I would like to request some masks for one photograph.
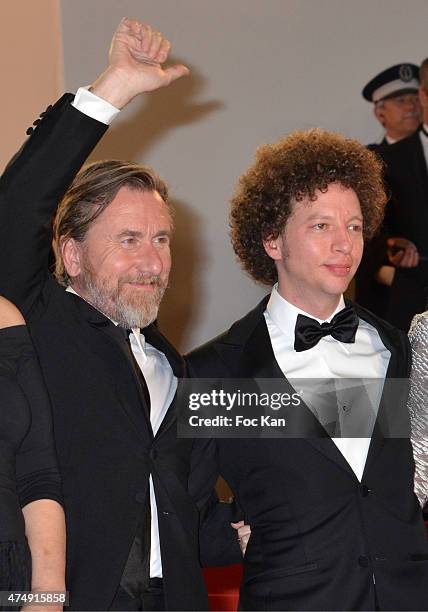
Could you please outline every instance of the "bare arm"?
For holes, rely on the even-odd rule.
[[[25,325],[25,321],[22,315],[18,309],[8,300],[1,296],[0,297],[0,329],[17,325]]]
[[[32,591],[65,591],[65,549],[66,545],[64,512],[61,506],[55,501],[48,499],[40,499],[26,505],[23,509],[23,513],[25,521],[26,534],[31,552],[32,560]],[[62,606],[56,606],[48,609],[53,610],[61,610]],[[31,609],[28,605],[25,610]]]

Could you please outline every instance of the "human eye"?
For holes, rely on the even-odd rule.
[[[351,230],[357,233],[361,233],[363,229],[362,224],[358,223],[354,223],[349,226],[350,231]]]
[[[168,245],[170,242],[170,236],[166,234],[162,235],[160,235],[155,237],[155,243],[161,245]]]
[[[125,237],[121,239],[121,243],[124,248],[132,248],[136,246],[138,242],[138,241],[135,237],[129,236],[130,237]]]
[[[312,228],[317,231],[322,231],[327,229],[327,223],[321,222],[320,222],[313,225]]]

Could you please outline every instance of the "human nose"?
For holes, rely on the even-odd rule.
[[[414,111],[415,110],[419,108],[419,101],[417,97],[411,97],[405,98],[404,105],[406,110]]]
[[[139,271],[146,274],[159,275],[163,271],[164,263],[160,253],[158,249],[155,245],[150,242],[145,244],[140,247],[138,254],[138,260],[137,264]]]
[[[339,227],[335,230],[333,242],[332,247],[333,245],[333,250],[345,253],[351,252],[353,245],[352,239],[350,235],[350,231],[348,227]]]

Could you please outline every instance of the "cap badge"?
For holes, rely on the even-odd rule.
[[[405,82],[410,82],[413,78],[413,73],[412,68],[410,65],[406,64],[402,64],[399,69],[399,75],[401,80]]]

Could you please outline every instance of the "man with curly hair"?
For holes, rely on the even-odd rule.
[[[338,386],[333,396],[337,422],[323,422],[321,412],[308,414],[307,398],[295,409],[281,435],[216,439],[217,469],[229,483],[252,531],[245,556],[240,599],[243,610],[425,610],[428,602],[428,548],[421,512],[413,492],[413,461],[410,440],[404,437],[408,420],[405,411],[406,390],[391,384],[392,379],[408,378],[410,358],[406,335],[359,306],[344,301],[343,296],[361,261],[364,239],[373,235],[381,221],[385,202],[381,165],[374,154],[355,141],[320,130],[293,133],[275,145],[262,147],[253,166],[242,176],[231,208],[231,231],[233,247],[244,269],[257,281],[273,286],[270,295],[226,332],[187,356],[192,377],[224,379],[273,379],[296,390],[296,379],[328,379],[340,385],[339,379],[377,379],[379,394],[371,397],[365,385],[345,403]],[[363,421],[363,430],[346,429],[347,418]],[[400,413],[400,431],[393,433],[391,420]],[[303,425],[289,438],[286,427],[293,428],[297,422]],[[373,410],[371,427],[369,403]]]

